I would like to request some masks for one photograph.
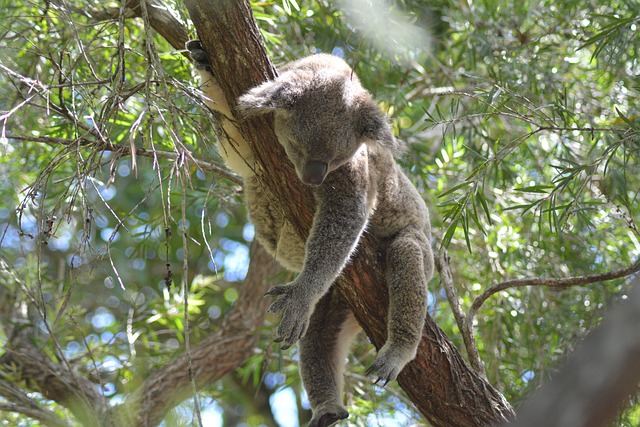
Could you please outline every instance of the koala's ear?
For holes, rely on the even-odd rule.
[[[250,117],[265,114],[272,112],[289,110],[293,105],[295,101],[295,95],[284,79],[280,76],[274,80],[266,82],[258,86],[253,88],[243,95],[238,98],[238,110],[246,117]]]
[[[361,136],[371,140],[392,151],[395,156],[401,155],[404,150],[403,144],[395,138],[385,115],[371,98],[367,96],[366,99],[362,99],[358,104],[357,111],[357,130]]]

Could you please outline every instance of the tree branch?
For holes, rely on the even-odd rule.
[[[280,271],[280,267],[262,247],[255,243],[251,247],[251,261],[245,281],[240,287],[240,294],[233,308],[225,317],[219,329],[191,349],[191,367],[198,388],[203,388],[239,366],[252,355],[259,337],[258,330],[263,324],[267,307],[267,300],[263,296],[271,285],[269,279]],[[169,410],[193,394],[188,373],[188,364],[187,355],[182,355],[148,377],[124,403],[114,408],[116,414],[112,417],[120,421],[122,426],[149,427],[159,425]]]
[[[16,375],[27,384],[28,388],[68,408],[81,423],[86,426],[149,427],[158,425],[169,410],[193,394],[187,368],[187,355],[180,356],[146,379],[123,404],[110,408],[106,400],[92,382],[69,371],[64,365],[55,363],[36,346],[31,336],[34,332],[32,324],[26,319],[5,319],[4,316],[20,311],[3,309],[0,313],[4,325],[17,324],[15,328],[5,332],[12,337],[4,347],[5,352],[0,359],[0,369],[8,375]],[[219,329],[191,349],[192,369],[198,389],[205,387],[240,365],[253,354],[259,337],[257,330],[263,325],[267,304],[264,294],[270,286],[269,278],[280,272],[280,267],[262,247],[253,243],[249,270],[233,309],[226,315]],[[29,409],[28,401],[20,397],[25,395],[13,386],[0,380],[0,394],[15,404],[17,409]],[[5,264],[0,260],[2,279],[18,280]],[[7,287],[2,286],[0,296],[6,296]]]
[[[191,152],[182,153],[176,152],[159,151],[154,149],[150,150],[142,148],[131,149],[131,146],[121,145],[117,145],[106,142],[100,142],[85,138],[58,138],[46,136],[32,136],[26,135],[8,134],[7,138],[18,140],[38,142],[54,146],[57,145],[68,147],[87,147],[97,151],[110,151],[122,156],[129,155],[133,155],[147,157],[155,159],[167,159],[175,161],[184,162],[190,161],[203,171],[213,172],[220,177],[240,186],[243,185],[241,178],[223,167],[213,163],[194,158]]]
[[[193,394],[188,374],[187,355],[183,355],[147,378],[143,384],[121,405],[111,409],[109,414],[102,417],[86,415],[107,406],[95,401],[95,396],[88,398],[79,396],[71,402],[66,397],[71,394],[68,385],[83,392],[85,385],[76,386],[75,378],[68,378],[65,372],[47,357],[28,339],[13,339],[14,350],[7,349],[0,362],[17,366],[25,381],[30,382],[47,397],[71,408],[75,415],[87,425],[120,426],[155,426],[164,418],[169,410]],[[224,319],[220,329],[191,349],[191,365],[198,388],[204,387],[237,367],[252,355],[259,336],[256,332],[263,324],[266,311],[266,302],[263,296],[269,285],[268,278],[281,269],[261,247],[254,245],[248,274],[239,297],[233,309]],[[190,160],[203,170],[211,171],[238,185],[243,184],[237,176],[216,165],[193,158],[190,153],[176,153],[138,148],[134,150],[129,146],[114,145],[90,132],[99,142],[84,138],[67,139],[18,135],[7,135],[8,138],[32,141],[69,147],[84,146],[97,150],[110,151],[120,155],[137,155],[155,158],[164,158],[181,162]],[[182,50],[188,38],[184,24],[175,21],[162,29],[158,25],[163,21],[154,15],[161,9],[158,1],[150,1],[146,4],[150,24],[157,31],[167,38],[175,48]],[[95,386],[89,382],[88,386],[96,393]],[[28,80],[30,86],[39,83]],[[24,82],[24,76],[15,76]],[[16,410],[25,405],[13,406]],[[117,8],[115,18],[120,12]]]
[[[105,410],[109,405],[104,397],[92,382],[68,370],[65,365],[55,363],[36,346],[32,336],[35,332],[33,324],[24,325],[24,320],[10,332],[11,336],[4,346],[5,353],[0,357],[0,370],[5,373],[17,375],[26,382],[27,387],[31,390],[42,394],[44,398],[55,401],[69,409],[77,419],[86,425],[99,425]]]
[[[40,403],[29,397],[20,389],[13,384],[6,380],[0,378],[0,395],[12,403],[0,404],[0,411],[13,412],[20,413],[39,421],[48,426],[55,427],[65,427],[69,425],[52,411],[42,406]]]
[[[568,356],[560,372],[548,383],[544,385],[531,397],[519,412],[518,418],[508,427],[535,427],[539,426],[552,427],[598,427],[609,425],[624,401],[637,392],[640,381],[640,294],[640,277],[636,277],[632,284],[627,300],[619,303],[609,309],[601,325],[589,334],[579,348],[572,354]]]
[[[472,328],[466,327],[466,317],[460,306],[455,286],[450,268],[450,260],[446,250],[443,248],[437,252],[436,265],[439,275],[457,324],[463,339],[468,358],[471,365],[479,374],[486,378],[486,374],[483,362],[480,357]]]
[[[25,285],[6,262],[0,257],[0,317],[7,340],[4,346],[4,353],[0,358],[0,372],[9,375],[16,375],[25,382],[28,389],[38,392],[46,399],[53,400],[68,408],[77,419],[90,425],[99,425],[98,421],[109,405],[105,398],[91,381],[77,375],[69,369],[67,364],[55,363],[39,349],[35,342],[37,334],[34,322],[27,317],[27,310],[20,308],[21,303],[17,297],[18,289],[26,289]],[[6,384],[1,384],[0,393],[6,397],[11,396],[16,399],[12,401],[21,407],[28,407],[27,402],[17,392]]]
[[[172,13],[169,5],[160,0],[146,0],[146,8],[148,12],[149,21],[154,30],[169,42],[169,44],[179,51],[183,51],[185,43],[189,38],[185,23]],[[75,7],[74,10],[78,13],[88,16],[94,20],[98,21],[105,20],[119,20],[120,8],[108,8],[87,10],[83,8]],[[142,18],[142,8],[139,0],[122,0],[125,1],[126,18],[137,17]],[[184,55],[189,56],[184,51]]]
[[[183,355],[147,378],[143,384],[122,404],[104,413],[108,405],[93,383],[83,378],[78,378],[61,364],[56,364],[37,347],[30,337],[33,328],[28,326],[12,333],[13,329],[5,331],[13,337],[5,346],[5,353],[0,359],[0,366],[12,367],[32,389],[70,409],[81,423],[93,426],[154,426],[159,424],[169,410],[193,394],[188,374],[187,355]],[[237,367],[253,354],[259,335],[256,331],[263,325],[267,302],[263,296],[269,285],[268,278],[281,269],[261,247],[254,245],[248,274],[234,308],[224,319],[220,329],[190,350],[191,365],[198,388],[204,387]],[[86,126],[85,130],[99,141],[82,137],[71,139],[17,135],[7,135],[8,138],[70,147],[85,146],[96,151],[110,151],[120,155],[136,155],[170,159],[177,162],[192,161],[198,168],[213,172],[236,184],[243,184],[238,177],[217,165],[193,158],[189,152],[166,152],[111,144],[93,129]],[[180,21],[169,19],[161,2],[153,0],[146,3],[147,15],[151,26],[168,40],[176,48],[182,50],[188,38],[186,29]],[[20,394],[11,393],[0,384],[0,394],[13,396],[16,400],[5,408],[23,413],[32,412],[30,416],[44,420],[55,426],[67,425],[48,418],[44,412],[39,414],[29,409],[28,401],[19,400]],[[2,297],[1,301],[3,326],[11,325],[16,320],[4,318],[14,314],[13,300]],[[8,73],[31,87],[41,84],[2,68]],[[85,125],[62,111],[58,111],[69,120]],[[140,1],[130,3],[140,13]],[[40,90],[49,91],[50,87],[42,86]],[[119,9],[115,9],[115,18],[119,17]],[[1,291],[9,291],[4,286]]]
[[[532,286],[544,286],[561,289],[573,286],[590,284],[594,283],[607,281],[628,276],[639,271],[640,271],[640,257],[635,263],[628,267],[600,274],[583,276],[579,276],[564,278],[529,278],[509,280],[492,286],[486,290],[475,299],[468,311],[465,323],[465,329],[470,329],[477,312],[487,299],[496,293],[510,288]]]
[[[510,288],[532,286],[545,286],[555,288],[564,288],[612,280],[628,276],[640,271],[640,259],[628,267],[596,275],[580,276],[565,278],[533,278],[509,280],[492,286],[477,297],[473,302],[466,315],[461,311],[450,269],[448,256],[445,251],[440,251],[435,261],[452,310],[463,339],[469,360],[473,368],[485,376],[484,364],[480,358],[473,331],[473,321],[478,311],[487,299],[496,293]]]

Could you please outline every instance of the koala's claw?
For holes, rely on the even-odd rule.
[[[410,360],[415,356],[416,353],[392,343],[386,343],[380,350],[376,358],[370,367],[366,370],[366,375],[377,374],[377,380],[373,383],[377,385],[382,382],[382,387],[384,387],[390,382],[396,379],[399,373]]]
[[[303,298],[295,296],[296,286],[292,285],[282,285],[271,288],[264,296],[268,296],[281,297],[272,303],[267,312],[274,313],[282,312],[282,317],[281,322],[277,330],[277,335],[274,341],[282,344],[281,348],[284,350],[289,348],[302,338],[306,332],[311,312]]]
[[[381,387],[385,387],[390,382],[396,379],[399,371],[395,367],[391,366],[386,366],[376,360],[366,371],[366,375],[378,374],[378,378],[374,381],[374,385],[381,385]]]
[[[322,405],[315,409],[313,417],[307,427],[328,427],[336,423],[349,417],[349,413],[342,405],[336,404],[325,404],[327,405]]]
[[[269,289],[265,294],[265,296],[277,296],[282,295],[288,292],[288,288],[291,286],[283,285],[278,285],[280,286],[275,286]]]
[[[185,48],[188,50],[196,68],[205,70],[210,72],[212,71],[211,67],[209,54],[204,50],[200,40],[191,40],[185,43]]]

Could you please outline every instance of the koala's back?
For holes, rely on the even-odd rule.
[[[345,76],[352,76],[357,82],[357,77],[347,63],[342,59],[336,56],[328,54],[321,53],[319,54],[311,55],[289,63],[279,68],[279,72],[282,73],[293,70],[305,70],[316,75],[321,75],[324,73],[343,74]],[[314,83],[312,82],[306,82],[310,84],[322,85],[322,81]]]

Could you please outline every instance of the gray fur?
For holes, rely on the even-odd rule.
[[[233,130],[223,122],[224,134],[219,143],[220,153],[230,167],[242,175],[245,181],[247,206],[259,240],[286,268],[300,273],[292,283],[273,287],[267,294],[276,298],[269,310],[283,314],[276,339],[285,349],[300,340],[300,369],[313,411],[310,427],[329,426],[349,416],[342,403],[342,375],[349,344],[358,328],[346,303],[331,287],[356,249],[362,234],[366,232],[376,237],[385,253],[390,299],[387,340],[368,371],[385,384],[395,379],[404,366],[415,357],[426,314],[426,285],[433,273],[433,256],[430,244],[430,226],[427,207],[416,190],[395,162],[394,156],[402,151],[402,146],[394,137],[384,115],[347,64],[342,59],[328,55],[314,55],[289,64],[281,69],[279,77],[252,89],[238,100],[238,108],[245,117],[273,113],[276,134],[302,182],[312,187],[316,203],[313,225],[305,243],[261,189],[254,171],[250,144],[240,139],[237,130],[231,143],[223,138]],[[230,109],[224,100],[208,65],[201,62],[206,55],[197,41],[187,45],[198,64],[209,106],[219,112],[231,123]],[[245,163],[238,168],[238,156]],[[230,156],[229,146],[236,149]]]

